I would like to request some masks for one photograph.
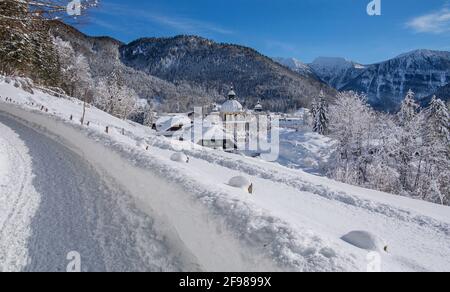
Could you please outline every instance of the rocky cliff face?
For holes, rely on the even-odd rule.
[[[388,110],[396,110],[409,89],[413,90],[419,100],[436,92],[439,88],[444,86],[450,82],[450,52],[445,52],[424,50],[420,50],[405,54],[385,62],[368,66],[357,77],[350,81],[340,89],[360,91],[367,94],[371,104],[377,108]]]
[[[361,65],[354,62],[339,58],[320,58],[309,65],[314,73],[320,78],[331,86],[339,90],[351,90],[366,94],[371,105],[380,110],[393,111],[397,109],[404,98],[408,90],[411,89],[415,92],[418,100],[425,103],[428,97],[437,92],[438,89],[450,83],[450,52],[446,52],[426,50],[417,50],[397,57],[387,61],[370,65]]]

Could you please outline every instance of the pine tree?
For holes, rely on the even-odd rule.
[[[416,156],[421,155],[421,151],[420,138],[422,134],[423,116],[419,111],[420,107],[415,100],[415,95],[413,91],[409,90],[401,105],[400,111],[398,112],[397,116],[399,128],[398,139],[396,149],[395,158],[397,162],[397,166],[400,177],[400,182],[402,186],[402,189],[408,192],[412,191],[416,186],[413,177],[414,159],[415,161]]]
[[[425,149],[424,153],[425,167],[425,172],[421,179],[421,195],[424,199],[438,203],[444,204],[450,202],[450,184],[449,180],[450,174],[450,119],[448,110],[445,103],[434,96],[429,106],[425,111],[426,117],[426,123],[423,140]],[[429,186],[433,186],[432,190]]]
[[[322,135],[324,135],[327,133],[329,124],[328,110],[328,106],[323,92],[322,90],[318,98],[314,99],[312,106],[312,110],[311,110],[313,121],[313,131]]]
[[[445,104],[441,99],[437,99],[434,95],[427,111],[428,117],[428,122],[431,127],[432,131],[433,138],[440,140],[444,142],[449,142],[450,138],[450,117],[448,108]]]
[[[401,105],[400,112],[399,110],[398,117],[401,124],[405,125],[411,122],[416,116],[418,112],[419,106],[415,100],[415,93],[410,89],[407,94]]]
[[[55,86],[60,86],[60,71],[57,55],[50,36],[50,25],[49,20],[57,17],[66,16],[67,5],[71,1],[55,0],[35,0],[31,1],[23,0],[2,0],[0,3],[0,73],[8,75],[21,75],[29,77],[35,81],[44,85]],[[97,1],[91,0],[87,1],[82,1],[82,9],[87,9],[97,4]]]

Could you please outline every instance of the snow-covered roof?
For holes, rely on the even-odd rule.
[[[191,119],[188,117],[184,115],[179,115],[175,116],[166,116],[159,118],[156,122],[156,129],[160,132],[165,132],[169,130],[174,127],[184,127],[189,125],[190,127],[191,123]]]
[[[236,100],[227,100],[221,107],[220,113],[239,113],[243,111],[243,106]]]
[[[232,89],[231,89],[228,94],[229,99],[230,98],[232,98],[236,97],[236,94],[234,90]]]
[[[219,114],[217,113],[212,113],[210,114],[204,118],[203,123],[204,125],[208,125],[209,126],[215,124],[222,124],[223,122]]]
[[[225,130],[223,126],[214,124],[207,126],[203,127],[203,140],[229,140],[233,141],[234,137]]]

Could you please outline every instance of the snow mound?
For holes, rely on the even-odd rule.
[[[253,184],[246,178],[242,176],[238,176],[231,178],[228,184],[230,186],[237,188],[242,189],[249,192],[250,194],[253,193]]]
[[[189,157],[184,154],[185,153],[178,152],[173,154],[172,155],[170,159],[175,162],[186,163],[190,162],[189,161]]]
[[[371,251],[387,251],[387,247],[384,241],[377,236],[369,232],[365,231],[353,231],[340,238],[344,241],[359,248]]]

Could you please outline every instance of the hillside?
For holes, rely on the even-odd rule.
[[[58,270],[65,244],[70,247],[75,241],[77,250],[89,255],[82,262],[87,270],[100,271],[129,270],[236,271],[366,271],[370,269],[366,258],[369,252],[378,256],[383,264],[374,268],[383,271],[448,271],[450,267],[449,230],[449,207],[352,186],[265,161],[192,145],[190,141],[177,142],[158,136],[149,128],[113,117],[95,108],[89,108],[87,114],[88,126],[80,126],[79,121],[83,103],[72,98],[57,98],[36,89],[33,95],[17,87],[8,79],[0,78],[0,94],[12,101],[0,100],[0,127],[6,136],[0,136],[0,172],[16,174],[0,177],[3,186],[0,190],[8,198],[0,209],[0,219],[8,220],[9,236],[0,236],[0,255],[9,260],[4,269]],[[242,175],[254,184],[254,194],[228,185],[229,178]],[[368,242],[345,236],[358,229],[373,235],[376,240]],[[171,161],[171,155],[180,150],[190,157],[189,163]],[[11,214],[22,214],[28,220],[21,220]],[[49,111],[39,111],[42,105]],[[42,128],[50,135],[42,135]],[[17,200],[28,203],[13,204]],[[105,133],[106,124],[111,130]],[[29,240],[38,244],[28,245]]]
[[[173,110],[181,105],[180,110],[190,110],[195,105],[203,105],[222,100],[232,84],[235,88],[243,104],[252,107],[260,98],[266,108],[276,111],[283,111],[304,106],[309,106],[311,99],[323,90],[329,99],[334,98],[335,91],[316,78],[300,76],[283,66],[249,48],[227,44],[219,44],[209,40],[194,36],[180,36],[172,38],[144,38],[126,45],[109,37],[88,37],[71,26],[58,22],[52,22],[52,34],[70,43],[76,52],[86,56],[94,79],[107,78],[113,71],[118,72],[126,85],[136,91],[141,98],[165,104],[167,109]]]
[[[242,102],[251,107],[261,98],[266,107],[276,111],[283,111],[304,106],[308,106],[312,98],[322,90],[331,98],[335,92],[323,83],[312,77],[301,76],[250,48],[228,44],[221,44],[202,38],[194,36],[178,36],[173,38],[151,38],[141,39],[121,47],[121,60],[128,66],[151,75],[174,83],[185,82],[219,92],[222,96],[227,92],[231,84],[235,87]]]

